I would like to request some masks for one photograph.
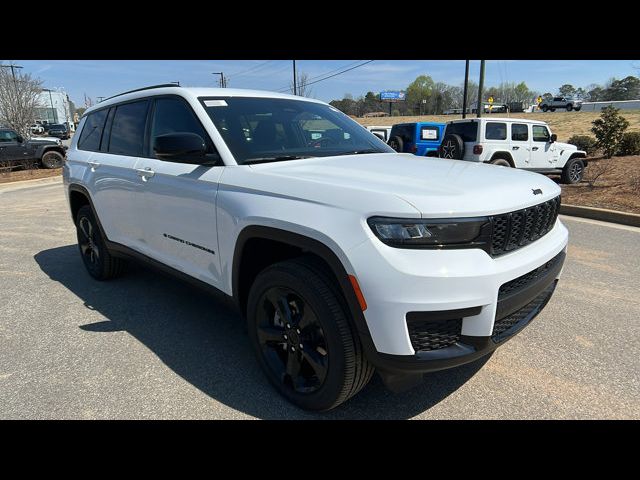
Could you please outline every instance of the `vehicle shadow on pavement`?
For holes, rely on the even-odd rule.
[[[287,402],[271,387],[261,371],[250,347],[243,322],[237,313],[211,296],[185,283],[133,264],[129,265],[123,277],[109,282],[99,282],[91,279],[84,267],[75,244],[40,251],[33,257],[41,269],[53,280],[62,284],[83,301],[86,308],[97,311],[109,320],[78,326],[93,335],[125,330],[156,354],[160,360],[177,374],[209,396],[231,408],[255,417],[269,419],[405,419],[420,414],[437,404],[455,391],[475,374],[488,359],[483,359],[455,369],[429,374],[422,385],[403,393],[392,393],[386,389],[377,374],[363,391],[346,403],[330,412],[318,413],[305,412]]]

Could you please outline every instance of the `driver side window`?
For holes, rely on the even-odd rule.
[[[5,143],[13,142],[17,142],[17,136],[15,132],[11,131],[0,131],[0,142]]]

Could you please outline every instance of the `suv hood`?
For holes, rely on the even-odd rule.
[[[577,146],[571,144],[559,142],[555,142],[556,148],[562,150],[578,150]]]
[[[479,163],[417,156],[411,154],[382,153],[306,159],[254,165],[250,166],[257,173],[282,177],[309,183],[306,190],[310,196],[322,196],[321,184],[353,190],[354,196],[368,192],[399,197],[419,211],[423,218],[489,215],[517,210],[541,203],[560,194],[560,187],[547,177],[536,173]],[[288,182],[278,182],[283,187],[281,193],[286,193]],[[331,198],[321,198],[324,203],[331,203]],[[533,194],[539,188],[543,194]],[[346,205],[336,205],[342,208]]]

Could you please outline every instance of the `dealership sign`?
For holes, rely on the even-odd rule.
[[[380,92],[380,100],[383,101],[394,102],[405,101],[405,92],[403,91],[383,91],[385,92]]]

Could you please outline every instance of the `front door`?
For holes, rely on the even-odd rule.
[[[220,264],[218,253],[216,219],[216,199],[219,179],[224,166],[207,166],[165,161],[155,158],[141,158],[135,166],[143,194],[143,205],[140,221],[143,228],[144,253],[152,258],[216,287],[220,286]],[[207,144],[211,155],[215,155],[213,144],[189,104],[180,97],[168,96],[155,98],[151,117],[149,157],[155,157],[153,150],[154,138],[160,135],[177,132],[190,132],[201,136]]]
[[[555,144],[550,142],[551,135],[546,125],[532,125],[531,160],[531,168],[542,169],[555,168],[558,160]]]

